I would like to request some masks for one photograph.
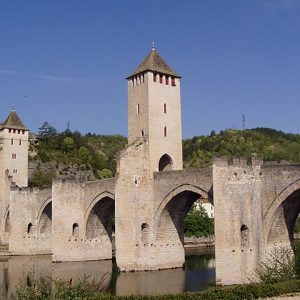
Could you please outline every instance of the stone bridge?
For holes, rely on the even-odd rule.
[[[249,278],[253,278],[254,272],[258,265],[272,249],[279,247],[293,248],[293,229],[300,210],[300,164],[268,163],[253,159],[250,165],[243,159],[235,159],[229,164],[227,159],[216,159],[213,168],[213,189],[215,210],[216,266],[217,283],[224,284],[246,283]]]
[[[224,158],[215,160],[212,168],[157,172],[153,174],[149,182],[147,178],[127,176],[136,192],[129,187],[132,197],[128,200],[125,187],[121,185],[123,194],[115,205],[115,198],[122,176],[118,175],[115,179],[102,180],[90,182],[77,182],[73,180],[54,180],[52,190],[41,190],[26,188],[13,188],[10,194],[10,201],[3,216],[4,231],[9,242],[9,253],[15,255],[52,254],[53,261],[78,261],[111,259],[112,255],[114,215],[116,220],[116,242],[117,262],[120,269],[125,271],[134,270],[153,270],[178,267],[182,267],[184,263],[184,253],[183,240],[185,215],[197,199],[204,198],[212,202],[215,208],[216,266],[217,283],[222,284],[229,284],[245,282],[253,275],[255,269],[271,250],[278,246],[293,247],[293,228],[300,211],[300,164],[292,164],[264,163],[255,159],[249,164],[244,159],[236,159],[230,163]],[[126,214],[122,209],[125,203]],[[121,202],[124,197],[126,203]],[[148,194],[148,199],[143,197]]]

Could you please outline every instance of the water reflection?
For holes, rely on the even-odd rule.
[[[213,249],[205,248],[186,249],[186,260],[185,269],[176,269],[151,272],[118,273],[115,265],[111,260],[103,261],[83,262],[51,263],[51,256],[29,256],[4,257],[0,262],[0,285],[1,289],[0,296],[1,299],[8,299],[16,290],[16,285],[21,282],[29,285],[39,278],[60,278],[68,281],[72,278],[73,282],[85,275],[98,280],[105,276],[104,285],[106,291],[110,291],[118,295],[151,295],[171,293],[179,293],[185,291],[197,291],[205,289],[209,286],[215,285],[215,262]]]

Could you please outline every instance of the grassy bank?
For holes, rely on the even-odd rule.
[[[41,281],[30,287],[23,286],[19,286],[17,292],[12,299],[18,300],[35,299],[59,299],[63,300],[70,299],[91,299],[95,300],[126,299],[138,299],[142,300],[157,299],[183,299],[216,300],[225,300],[254,299],[279,296],[284,294],[299,293],[300,291],[300,280],[295,280],[273,284],[257,284],[239,285],[227,287],[220,287],[212,288],[202,292],[190,292],[172,295],[150,296],[136,296],[118,297],[111,294],[101,292],[101,283],[83,281],[72,284],[68,282],[58,281],[54,281],[52,285],[46,282]]]

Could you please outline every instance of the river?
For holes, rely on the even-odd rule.
[[[190,248],[186,250],[186,263],[184,269],[176,269],[156,271],[142,272],[118,273],[114,261],[108,260],[104,261],[82,262],[52,263],[51,256],[26,256],[4,257],[0,260],[0,284],[1,288],[0,299],[8,299],[16,291],[16,285],[20,282],[27,284],[32,284],[34,280],[41,278],[60,278],[66,280],[77,280],[85,275],[89,276],[98,280],[104,277],[103,287],[106,291],[110,291],[117,295],[153,295],[171,293],[179,293],[185,291],[199,291],[215,285],[215,269],[214,248]]]

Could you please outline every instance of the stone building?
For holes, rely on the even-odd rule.
[[[28,133],[28,129],[24,125],[14,109],[13,109],[7,118],[0,126],[0,173],[1,171],[0,177],[2,181],[5,176],[5,172],[9,172],[10,176],[12,176],[12,180],[20,187],[26,187],[28,184]]]

